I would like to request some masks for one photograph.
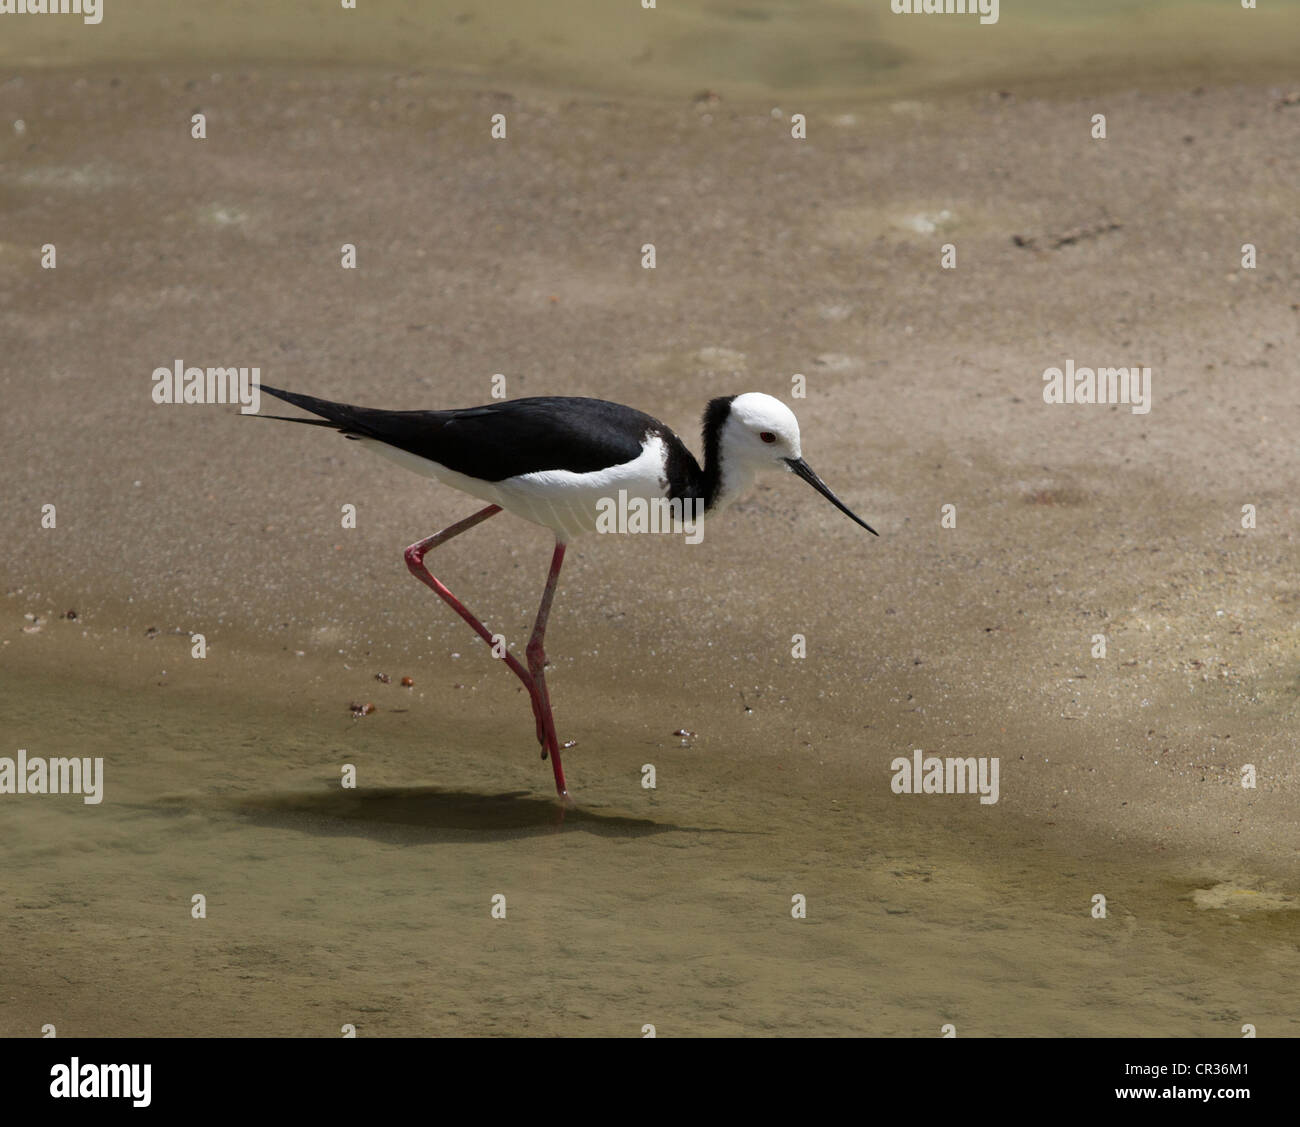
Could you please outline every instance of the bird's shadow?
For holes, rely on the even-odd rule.
[[[244,795],[219,799],[220,806],[256,824],[328,836],[360,836],[395,844],[417,844],[431,842],[477,842],[514,839],[559,832],[582,832],[610,838],[637,838],[672,832],[717,833],[745,832],[712,827],[696,827],[582,806],[565,808],[555,799],[523,791],[492,794],[421,787],[417,788],[380,788]]]

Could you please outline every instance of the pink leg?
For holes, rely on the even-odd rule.
[[[568,797],[548,696],[542,671],[545,662],[542,641],[564,552],[564,544],[557,543],[536,624],[527,651],[530,669],[525,669],[517,659],[507,651],[502,659],[528,690],[532,704],[543,759],[550,753],[558,794],[567,801]],[[490,505],[475,514],[407,548],[404,554],[408,568],[415,577],[435,591],[489,646],[493,645],[493,635],[425,566],[423,560],[428,552],[501,511],[498,505]]]
[[[558,741],[555,731],[544,671],[546,660],[543,646],[546,627],[558,578],[567,546],[562,542],[557,541],[533,632],[526,649],[529,670],[537,690],[537,698],[540,702],[540,708],[537,712],[539,722],[544,729],[543,754],[545,759],[547,746],[552,749],[558,792],[563,796],[567,793],[559,763]]]

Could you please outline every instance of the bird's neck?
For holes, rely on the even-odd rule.
[[[756,475],[752,468],[719,455],[709,459],[704,468],[706,512],[720,511],[740,498],[753,487]]]
[[[728,458],[723,436],[734,396],[716,398],[709,403],[703,418],[703,440],[704,452],[700,490],[704,499],[706,512],[721,510],[735,500],[753,484],[754,474],[736,460]]]

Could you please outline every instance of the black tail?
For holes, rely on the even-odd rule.
[[[326,427],[341,430],[359,430],[364,434],[364,427],[359,427],[358,409],[349,405],[333,402],[302,394],[291,392],[261,384],[261,391],[322,417],[318,419],[309,419],[285,416],[259,415],[260,417]]]
[[[337,430],[338,426],[330,421],[319,419],[308,419],[297,417],[280,416],[263,414],[260,412],[252,417],[299,423],[309,425],[313,425]]]

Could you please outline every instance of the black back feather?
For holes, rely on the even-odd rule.
[[[286,420],[334,428],[346,436],[370,438],[480,480],[497,481],[523,474],[552,470],[588,473],[636,459],[648,434],[662,436],[668,451],[667,475],[671,496],[709,498],[707,479],[695,458],[672,431],[653,417],[625,406],[598,399],[578,397],[535,397],[501,401],[478,407],[437,411],[394,411],[348,405],[263,385],[260,390],[321,417]]]

